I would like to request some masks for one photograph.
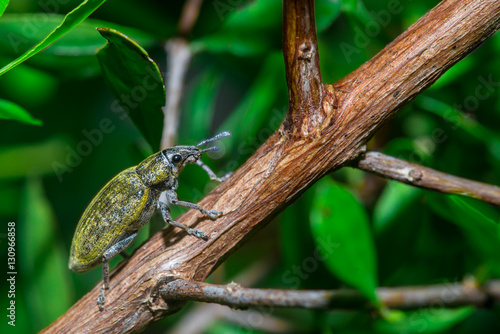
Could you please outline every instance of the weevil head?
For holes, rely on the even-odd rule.
[[[218,151],[220,148],[217,146],[213,146],[206,148],[200,148],[200,146],[204,146],[210,143],[212,143],[222,138],[226,138],[232,135],[229,131],[223,131],[215,136],[201,141],[195,146],[187,146],[179,145],[162,151],[165,157],[165,159],[169,161],[173,169],[177,174],[180,173],[186,164],[193,164],[197,162],[201,157],[202,153]]]
[[[159,152],[152,155],[144,160],[136,166],[136,172],[145,184],[147,186],[152,189],[161,190],[159,191],[172,188],[175,184],[179,174],[187,163],[195,163],[200,158],[202,151],[198,148],[194,146],[177,146]]]
[[[136,167],[136,171],[146,185],[153,189],[161,190],[171,189],[176,184],[179,174],[187,164],[194,164],[199,160],[203,152],[217,151],[220,147],[214,146],[203,149],[199,147],[223,138],[230,136],[229,132],[225,131],[211,138],[203,140],[195,146],[188,146],[180,145],[166,149],[147,158]]]
[[[178,175],[187,164],[194,164],[201,156],[204,151],[195,146],[185,146],[179,145],[165,150],[161,152],[170,165],[173,171]]]

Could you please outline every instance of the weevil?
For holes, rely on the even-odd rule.
[[[96,303],[102,311],[105,300],[105,290],[109,289],[109,262],[112,258],[121,253],[131,244],[138,234],[138,230],[148,222],[156,209],[159,209],[166,223],[184,229],[188,234],[201,238],[207,238],[203,231],[190,228],[183,224],[174,221],[171,217],[169,205],[177,205],[195,209],[213,219],[219,217],[224,213],[213,210],[207,210],[199,205],[177,199],[178,176],[186,164],[196,164],[202,167],[212,180],[221,182],[228,177],[230,173],[220,178],[206,165],[200,160],[202,153],[219,150],[217,146],[201,149],[200,147],[231,135],[230,131],[224,131],[211,138],[200,141],[196,146],[186,146],[180,145],[163,150],[148,157],[137,165],[124,170],[111,179],[97,194],[88,205],[78,223],[72,242],[69,261],[69,269],[75,272],[83,272],[102,264],[103,283]]]

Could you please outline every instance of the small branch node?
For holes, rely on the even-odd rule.
[[[300,45],[299,50],[298,59],[302,60],[311,61],[312,57],[312,53],[313,53],[311,44],[309,40],[304,40],[302,44]]]
[[[411,169],[409,173],[409,181],[412,182],[417,182],[423,179],[423,173],[420,171],[415,169]]]

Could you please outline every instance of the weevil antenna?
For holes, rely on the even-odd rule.
[[[227,131],[223,131],[213,137],[206,139],[203,140],[196,144],[197,147],[206,145],[207,144],[214,142],[220,139],[229,137],[231,136],[231,132]]]
[[[221,150],[219,146],[213,146],[211,147],[210,147],[200,150],[201,153],[209,152],[213,152]]]

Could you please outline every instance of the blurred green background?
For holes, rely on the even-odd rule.
[[[5,316],[0,326],[9,332],[28,333],[45,328],[101,280],[101,268],[82,274],[74,274],[66,268],[74,229],[84,208],[103,184],[121,170],[136,164],[160,147],[149,142],[159,134],[146,135],[118,110],[95,53],[106,41],[94,28],[111,27],[135,39],[158,65],[167,81],[165,42],[175,36],[183,1],[156,1],[108,0],[95,13],[49,48],[0,77],[0,108],[23,108],[30,114],[23,121],[1,120],[0,125],[0,251],[1,263],[7,265],[7,222],[16,222],[16,328],[8,327]],[[496,208],[469,198],[442,195],[382,179],[354,169],[345,168],[321,180],[223,264],[208,280],[217,283],[236,281],[246,286],[299,289],[330,289],[350,286],[358,289],[377,305],[376,287],[456,283],[471,275],[480,282],[500,276],[499,212]],[[281,44],[281,0],[233,1],[204,1],[199,18],[188,37],[193,55],[183,93],[178,144],[192,144],[221,130],[231,130],[234,137],[221,141],[223,154],[215,154],[203,160],[219,174],[238,168],[280,124],[287,109],[287,93]],[[372,149],[474,180],[499,185],[500,149],[500,35],[496,35],[448,72],[382,128],[367,146]],[[212,305],[190,304],[181,312],[148,327],[147,333],[168,332],[199,324],[199,333],[321,332],[326,333],[494,333],[500,332],[499,307],[445,309],[437,302],[431,307],[401,313],[393,322],[369,312],[324,312],[301,310],[258,309],[243,313]],[[435,1],[316,1],[319,51],[324,83],[332,83],[355,70],[439,2]],[[0,20],[0,68],[44,38],[80,1],[12,0]],[[178,196],[196,203],[215,186],[198,166],[188,166],[180,177]],[[157,217],[142,232],[128,253],[164,225]],[[8,287],[2,283],[1,306],[9,307]],[[101,136],[88,137],[100,129]],[[184,211],[174,207],[175,216]]]

